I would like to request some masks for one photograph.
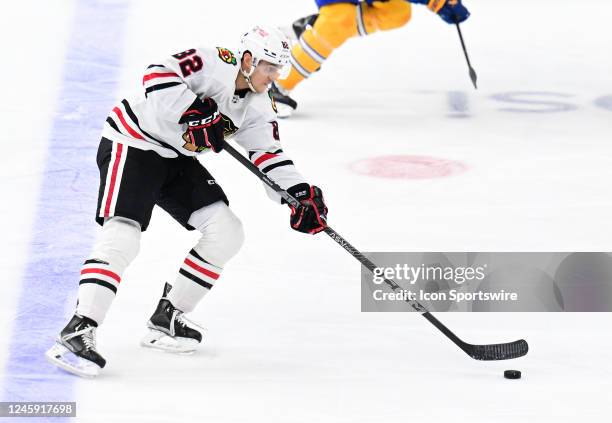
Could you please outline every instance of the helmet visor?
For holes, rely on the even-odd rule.
[[[270,63],[262,60],[257,66],[257,68],[260,68],[262,72],[268,76],[276,77],[276,79],[283,79],[287,78],[290,72],[291,68],[291,63],[286,63],[285,65],[275,64]]]

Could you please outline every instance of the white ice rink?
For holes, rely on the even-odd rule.
[[[125,274],[110,314],[98,333],[98,347],[109,363],[100,378],[83,381],[46,365],[41,355],[73,311],[80,264],[96,236],[94,216],[98,177],[95,154],[102,124],[114,102],[139,85],[143,68],[165,56],[198,45],[233,47],[244,30],[257,23],[283,24],[316,11],[313,0],[201,1],[24,0],[3,5],[0,29],[2,91],[0,177],[0,353],[2,401],[76,401],[78,422],[264,422],[281,423],[450,422],[609,422],[612,416],[611,314],[607,313],[445,313],[437,316],[463,338],[478,344],[526,338],[531,348],[528,356],[512,362],[476,362],[467,357],[416,313],[360,313],[360,265],[323,234],[311,238],[289,230],[287,209],[269,201],[260,182],[225,153],[201,158],[224,189],[246,229],[247,243],[191,318],[209,328],[200,352],[188,357],[145,351],[137,344],[166,280],[171,280],[198,235],[186,232],[163,212],[156,212],[143,240],[140,255]],[[349,41],[326,62],[323,69],[293,92],[300,105],[296,116],[279,124],[283,146],[305,176],[325,190],[331,225],[362,251],[611,251],[612,109],[612,5],[606,1],[505,1],[465,0],[473,15],[462,27],[481,89],[473,90],[455,30],[417,4],[411,22],[400,30]],[[442,161],[452,161],[457,172],[438,178],[420,178]],[[523,370],[521,381],[504,380],[503,369]],[[402,162],[408,155],[430,158],[415,167]],[[358,172],[366,169],[401,176],[390,179]]]

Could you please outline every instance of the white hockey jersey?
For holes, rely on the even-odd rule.
[[[195,100],[197,96],[201,98],[210,97],[216,102],[225,122],[225,138],[231,137],[248,152],[250,160],[263,172],[285,189],[306,181],[297,171],[292,161],[284,154],[280,144],[275,105],[267,93],[244,92],[239,95],[235,93],[235,82],[239,69],[239,61],[230,50],[218,47],[193,49],[176,54],[164,61],[149,66],[144,75],[142,93],[132,98],[124,99],[113,108],[104,125],[102,136],[109,140],[144,150],[152,150],[165,158],[173,158],[179,155],[194,156],[200,154],[183,148],[185,142],[182,137],[187,125],[177,123],[183,113]],[[267,191],[273,199],[280,200],[279,196]]]

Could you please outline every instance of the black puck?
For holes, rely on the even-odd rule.
[[[521,377],[521,372],[517,370],[505,370],[504,373],[504,377],[507,379],[520,379]]]

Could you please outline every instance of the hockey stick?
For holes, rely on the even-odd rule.
[[[462,340],[430,313],[426,309],[423,305],[414,300],[406,299],[407,303],[424,317],[468,355],[477,360],[502,360],[518,358],[527,354],[529,346],[525,340],[520,340],[508,343],[500,344],[476,345],[467,343]],[[224,149],[260,179],[269,187],[278,193],[286,202],[294,207],[299,207],[300,203],[266,175],[259,170],[255,165],[226,142],[224,142]],[[323,231],[372,272],[378,267],[328,225]],[[384,282],[394,291],[402,289],[396,282],[385,278]]]
[[[469,75],[472,82],[476,90],[478,88],[477,85],[477,75],[471,64],[466,48],[460,27],[459,23],[456,23],[456,26],[460,40],[461,44],[466,60],[469,70]]]

